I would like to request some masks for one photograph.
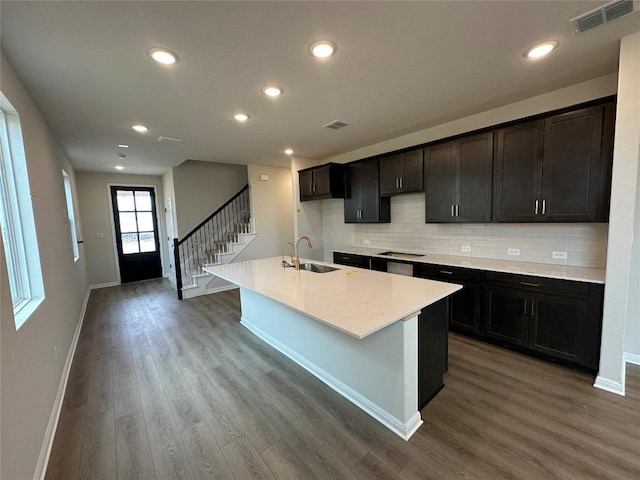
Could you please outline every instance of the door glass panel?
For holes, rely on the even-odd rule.
[[[151,196],[150,192],[140,191],[135,191],[136,209],[138,211],[152,211],[151,200]]]
[[[152,252],[156,250],[155,237],[153,232],[145,232],[139,234],[140,244],[140,252]]]
[[[133,191],[123,191],[117,190],[117,203],[119,211],[131,211],[135,210],[134,202],[133,197]]]
[[[132,212],[126,212],[124,213],[120,212],[119,215],[121,233],[137,232],[138,230],[136,223],[136,214]]]
[[[138,238],[138,233],[126,233],[121,235],[122,241],[122,249],[124,254],[139,253]]]
[[[137,215],[138,222],[138,226],[137,231],[154,231],[153,224],[153,218],[151,212],[138,212]]]

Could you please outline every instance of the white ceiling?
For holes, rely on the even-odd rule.
[[[568,20],[605,3],[601,1],[560,1],[276,2],[100,1],[42,2],[0,1],[0,44],[76,169],[86,171],[113,171],[120,143],[129,143],[124,173],[160,174],[188,159],[247,164],[289,165],[282,150],[290,145],[299,157],[321,159],[410,132],[616,71],[620,38],[640,30],[640,11],[574,37]],[[525,48],[549,38],[559,42],[559,49],[549,58],[534,63],[523,58]],[[308,54],[309,45],[320,38],[337,42],[337,54],[328,61],[317,61]],[[169,69],[151,61],[146,52],[151,47],[167,47],[178,54],[180,62]],[[284,95],[278,99],[265,98],[260,89],[271,82],[283,87]],[[338,118],[352,125],[334,132],[321,126]],[[230,117],[236,110],[246,111],[252,118],[241,126]],[[182,145],[157,143],[158,135],[183,138]],[[138,121],[152,128],[143,136],[128,127]]]

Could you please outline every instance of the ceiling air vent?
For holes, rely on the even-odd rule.
[[[349,125],[350,125],[350,123],[338,120],[335,120],[323,126],[330,129],[337,130]]]
[[[582,33],[599,26],[603,24],[631,13],[638,8],[637,2],[633,0],[614,0],[593,10],[570,20],[574,34]]]
[[[181,143],[183,140],[179,138],[170,137],[166,136],[159,136],[157,140],[158,142],[171,143]]]

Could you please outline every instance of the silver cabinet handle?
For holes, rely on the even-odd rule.
[[[453,273],[452,271],[440,270],[440,273],[450,275],[454,274]]]
[[[546,200],[543,200],[542,203],[542,215],[545,215],[546,213]]]
[[[526,315],[527,315],[527,307],[528,301],[529,300],[525,299],[524,304],[524,310],[523,314]]]
[[[520,282],[521,285],[526,286],[535,287],[539,287],[540,285],[535,283],[525,282]]]
[[[397,176],[395,179],[395,186],[397,190],[399,187],[399,180]]]
[[[535,315],[535,306],[537,302],[536,300],[532,300],[531,303],[531,316],[534,317]]]
[[[455,206],[453,205],[451,205],[451,217],[454,217],[455,215]]]
[[[400,180],[400,188],[402,189],[404,188],[404,184],[402,176],[399,180]]]
[[[459,217],[459,205],[456,205],[456,217]]]
[[[539,202],[537,199],[535,202],[535,213],[533,214],[538,215],[539,203]]]

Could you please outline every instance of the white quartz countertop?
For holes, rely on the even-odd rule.
[[[394,262],[394,260],[443,265],[482,270],[507,273],[527,275],[566,280],[605,284],[605,269],[567,266],[563,265],[513,261],[450,255],[428,254],[421,254],[417,252],[406,252],[422,255],[415,257],[407,258],[386,256],[379,253],[394,250],[390,249],[359,247],[345,247],[336,249],[332,251],[350,254],[356,254],[384,258]]]
[[[269,258],[205,267],[205,271],[237,285],[261,294],[357,338],[363,338],[397,321],[413,316],[423,308],[444,298],[462,288],[458,285],[379,272],[316,261],[300,260],[306,262],[325,264],[339,268],[335,271],[322,273],[280,267],[281,257]]]

